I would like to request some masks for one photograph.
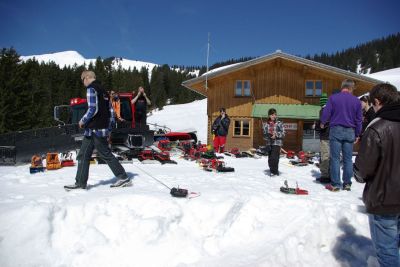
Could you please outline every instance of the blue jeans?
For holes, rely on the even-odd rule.
[[[353,165],[352,160],[353,144],[355,140],[355,132],[353,128],[348,128],[340,126],[335,126],[330,129],[329,137],[330,145],[330,172],[331,184],[336,187],[341,187],[340,170],[340,152],[342,152],[343,162],[343,184],[351,185],[351,178],[353,175]]]
[[[369,220],[371,236],[376,252],[379,263],[381,267],[389,267],[400,266],[399,246],[400,224],[400,215],[379,215],[369,214]]]

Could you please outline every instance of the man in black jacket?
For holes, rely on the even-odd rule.
[[[74,184],[64,186],[65,190],[83,189],[87,189],[87,184],[89,172],[90,160],[94,149],[96,148],[98,154],[108,165],[118,180],[111,187],[118,187],[126,185],[130,180],[123,167],[115,157],[108,146],[108,139],[114,119],[114,111],[107,93],[96,79],[95,73],[92,71],[83,71],[81,75],[81,79],[87,91],[87,99],[88,109],[79,122],[79,127],[85,129],[84,136],[81,147],[77,156],[78,166]]]
[[[378,260],[381,266],[400,266],[399,246],[400,224],[400,111],[400,98],[396,88],[389,84],[378,84],[370,91],[370,99],[376,113],[376,117],[368,126],[363,136],[359,152],[354,165],[354,174],[357,181],[362,183],[366,182],[363,194],[363,200],[369,217],[371,237],[375,247]]]
[[[212,128],[212,133],[214,136],[213,144],[215,152],[219,153],[223,153],[226,141],[226,137],[228,133],[230,123],[230,119],[226,113],[226,112],[225,108],[220,108],[220,116],[217,117],[213,123]]]

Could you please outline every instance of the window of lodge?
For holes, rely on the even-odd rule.
[[[246,137],[250,136],[250,121],[248,120],[235,120],[234,123],[234,136],[246,136]]]
[[[251,96],[251,84],[249,80],[238,80],[236,81],[235,90],[235,96]]]
[[[305,92],[306,96],[313,97],[318,97],[322,95],[322,81],[320,80],[307,80],[305,84]]]

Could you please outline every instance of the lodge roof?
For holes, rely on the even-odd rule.
[[[276,52],[241,63],[233,64],[229,66],[225,66],[219,69],[209,71],[201,76],[188,80],[183,82],[182,85],[190,89],[190,86],[198,83],[203,82],[207,79],[211,79],[219,76],[233,72],[252,66],[272,60],[279,58],[294,62],[319,69],[328,71],[342,75],[356,80],[360,80],[372,83],[382,83],[382,81],[348,71],[335,67],[303,58],[285,53],[278,50]]]

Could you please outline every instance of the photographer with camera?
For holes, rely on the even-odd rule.
[[[214,150],[217,153],[224,153],[224,149],[226,141],[226,137],[228,134],[229,127],[230,123],[230,119],[226,113],[226,112],[225,108],[220,108],[220,114],[215,120],[213,123],[212,128],[212,133],[214,136],[213,142]]]
[[[140,86],[136,95],[132,100],[131,103],[136,105],[135,106],[135,112],[134,116],[135,122],[135,128],[145,128],[147,123],[146,124],[147,114],[147,105],[151,105],[151,101],[150,100],[147,96],[142,86]],[[136,92],[133,92],[134,96]]]

